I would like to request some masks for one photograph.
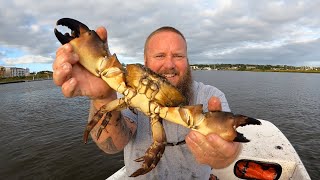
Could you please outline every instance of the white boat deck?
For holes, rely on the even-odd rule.
[[[235,179],[239,179],[233,173],[233,168],[237,160],[242,159],[249,159],[258,161],[271,162],[277,163],[281,165],[282,169],[280,180],[311,180],[300,158],[294,148],[289,141],[279,129],[275,125],[268,121],[260,120],[262,122],[262,126],[249,126],[239,127],[237,130],[245,135],[250,141],[249,143],[242,143],[242,151],[236,161],[226,168],[217,170],[213,170],[214,173],[218,178],[231,180]]]

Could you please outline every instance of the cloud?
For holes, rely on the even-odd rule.
[[[5,55],[5,51],[0,51],[0,58],[4,57]]]
[[[35,56],[31,55],[25,55],[27,56],[23,56],[16,58],[4,58],[3,61],[6,64],[4,65],[10,66],[20,64],[24,64],[41,63],[52,63],[53,61],[53,59],[49,57],[44,57],[39,55]]]
[[[319,51],[314,49],[320,37],[320,13],[318,9],[320,2],[311,0],[297,1],[271,1],[267,0],[255,1],[218,0],[214,1],[202,0],[192,0],[187,3],[181,0],[175,1],[168,0],[156,1],[141,0],[135,1],[94,1],[74,0],[64,1],[60,0],[54,1],[40,1],[30,0],[10,1],[0,0],[1,4],[0,11],[0,24],[1,28],[0,35],[0,47],[13,47],[24,52],[21,56],[54,58],[56,49],[60,46],[53,33],[56,21],[63,17],[69,17],[77,19],[88,25],[91,29],[95,29],[99,26],[105,26],[108,30],[110,51],[117,54],[121,62],[130,63],[143,62],[143,50],[144,42],[149,33],[161,26],[169,25],[181,30],[187,39],[190,63],[247,63],[270,64],[274,63],[285,64],[319,64]],[[0,58],[8,60],[10,53],[1,53]],[[45,62],[43,63],[52,63],[52,59]]]

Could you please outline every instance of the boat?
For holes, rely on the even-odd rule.
[[[223,180],[255,179],[294,180],[311,180],[311,179],[307,171],[298,154],[290,142],[280,130],[272,123],[268,121],[259,119],[262,124],[253,128],[249,126],[239,127],[237,131],[244,134],[251,141],[248,143],[242,143],[241,152],[233,163],[227,167],[222,169],[213,169],[212,172],[218,179]],[[126,171],[125,167],[123,167],[106,180],[113,180],[122,179],[126,175]]]

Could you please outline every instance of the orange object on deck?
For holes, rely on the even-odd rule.
[[[250,179],[269,180],[275,180],[279,179],[280,175],[281,175],[282,169],[280,165],[276,163],[263,162],[251,160],[247,160],[243,159],[244,160],[239,160],[235,165],[234,170],[234,174],[238,177],[244,179]]]

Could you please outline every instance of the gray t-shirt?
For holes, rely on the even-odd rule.
[[[168,180],[172,179],[175,180],[180,179],[184,180],[193,179],[208,179],[211,172],[210,166],[198,164],[186,144],[181,145],[171,146],[166,146],[164,153],[158,164],[155,168],[145,175],[138,176],[136,179],[143,179],[152,180],[150,179]],[[126,179],[133,179],[129,177],[127,177],[140,168],[142,162],[135,162],[134,160],[140,157],[144,156],[145,152],[152,143],[152,138],[149,118],[139,111],[136,115],[129,110],[122,111],[123,115],[129,118],[137,124],[137,132],[124,149],[124,158],[127,174]],[[203,83],[194,81],[193,84],[194,99],[192,100],[193,104],[203,104],[203,108],[205,112],[208,111],[208,101],[211,96],[215,96],[221,99],[222,111],[230,111],[227,101],[223,92],[213,86],[205,85]],[[163,123],[168,143],[176,143],[184,140],[186,135],[190,132],[190,129],[164,120]]]

